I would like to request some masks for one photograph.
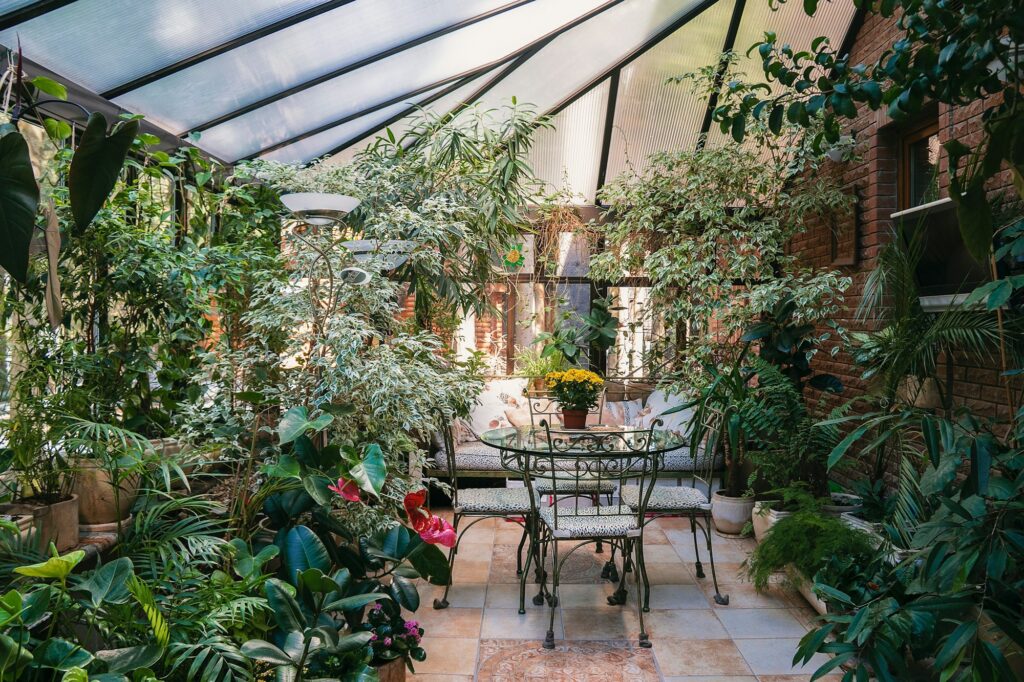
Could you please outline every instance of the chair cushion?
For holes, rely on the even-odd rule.
[[[647,511],[693,510],[693,509],[710,510],[708,499],[704,493],[694,488],[683,486],[654,486],[647,507]],[[620,498],[623,503],[634,509],[639,505],[639,485],[623,485],[620,491]]]
[[[683,447],[666,453],[658,472],[691,472],[695,470],[700,471],[706,469],[707,465],[703,448],[696,459],[691,457],[689,447]],[[724,462],[724,456],[719,456],[715,463],[714,469],[720,469]]]
[[[621,537],[639,535],[638,515],[625,505],[614,505],[597,508],[558,508],[557,529],[555,522],[555,507],[542,507],[538,513],[555,538],[562,539]]]
[[[553,488],[560,493],[576,491],[587,493],[598,493],[609,494],[614,492],[617,486],[617,480],[602,479],[601,481],[574,478],[565,480],[557,479],[553,482],[551,478],[538,478],[533,480],[534,489],[540,494],[550,494]]]
[[[455,446],[455,465],[457,472],[462,473],[476,471],[504,471],[498,450],[479,441],[472,441]],[[447,472],[447,457],[445,452],[442,448],[434,457],[430,468],[435,471]]]
[[[527,514],[532,510],[528,491],[524,486],[515,488],[477,488],[458,490],[459,506],[454,510],[459,513],[483,513],[492,512],[498,514]]]

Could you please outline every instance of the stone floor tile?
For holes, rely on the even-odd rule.
[[[728,594],[730,600],[728,605],[719,608],[737,609],[756,608],[791,608],[791,603],[780,586],[771,586],[764,592],[758,592],[751,583],[734,583],[729,585],[720,584],[720,588],[723,594]],[[714,594],[714,586],[711,579],[699,581],[700,586],[709,597]],[[704,571],[709,574],[709,568]]]
[[[807,682],[813,671],[808,671],[807,673],[798,675],[758,675],[758,682]],[[842,682],[843,675],[829,675],[819,678],[817,682]]]
[[[493,545],[489,543],[472,541],[468,536],[459,543],[455,561],[463,560],[476,561],[490,561],[493,550]]]
[[[486,583],[458,583],[451,586],[447,599],[451,607],[459,607],[480,608],[484,606],[487,589]],[[440,599],[444,593],[445,587],[422,583],[418,586],[421,599],[421,609],[432,608],[434,599]]]
[[[730,562],[720,561],[716,559],[715,565],[717,578],[720,585],[729,585],[742,583],[746,583],[747,581],[740,562]],[[711,574],[711,565],[706,556],[702,552],[702,567],[709,581]],[[692,559],[684,562],[690,572],[695,574],[696,564]]]
[[[407,678],[419,682],[473,682],[474,678],[472,675],[431,674],[425,673],[407,674]]]
[[[564,584],[560,586],[559,591],[560,606],[564,608],[574,608],[617,609],[622,607],[609,605],[607,599],[616,589],[614,585],[608,582],[601,584]]]
[[[487,583],[490,574],[491,562],[487,560],[470,560],[462,556],[456,558],[452,574],[453,584],[468,583]]]
[[[427,660],[414,664],[418,673],[436,674],[474,675],[476,668],[479,639],[473,638],[459,638],[433,637],[428,634],[421,641],[421,645],[427,652]]]
[[[565,639],[574,640],[620,640],[635,641],[639,635],[639,623],[636,613],[636,608],[627,605],[616,609],[602,610],[598,613],[589,608],[562,608],[563,627],[565,631]]]
[[[517,608],[504,609],[494,608],[484,608],[481,632],[481,637],[485,639],[515,639],[522,640],[543,639],[546,635],[550,622],[550,609],[530,606],[525,614],[519,614]],[[563,630],[560,611],[556,610],[554,625],[554,635],[556,639],[563,639]]]
[[[710,608],[709,599],[705,595],[701,588],[696,585],[658,585],[652,584],[649,605],[652,610],[671,609],[705,609]]]
[[[519,585],[511,583],[492,583],[487,586],[487,591],[484,604],[485,608],[497,608],[518,609],[519,603]],[[533,605],[531,601],[532,596],[537,593],[537,585],[528,582],[525,603],[526,608],[540,608]]]
[[[432,638],[437,637],[480,638],[481,627],[482,608],[463,608],[451,606],[446,609],[436,610],[429,607],[419,609],[413,616],[424,630],[424,635]]]
[[[753,672],[758,675],[802,675],[807,680],[815,670],[829,659],[824,654],[816,654],[808,664],[802,668],[792,666],[792,658],[799,645],[799,639],[791,638],[773,638],[769,639],[757,639],[737,640],[736,645]]]
[[[659,677],[651,650],[638,648],[625,641],[557,642],[554,650],[543,649],[540,641],[505,641],[484,639],[480,647],[480,663],[476,679],[482,682],[523,682],[527,680],[547,680],[567,682],[600,680],[604,682],[657,682]]]
[[[745,675],[741,676],[729,675],[698,675],[696,676],[679,676],[663,677],[664,682],[759,682],[757,677]]]
[[[788,609],[752,609],[734,608],[730,606],[716,609],[716,614],[730,635],[733,639],[802,637],[806,630],[800,622],[790,614]]]
[[[682,562],[676,563],[647,563],[646,568],[648,579],[652,585],[677,585],[694,584],[695,580],[692,575]],[[632,589],[634,579],[631,573],[627,580],[630,588]]]
[[[751,675],[752,672],[734,642],[728,639],[710,640],[692,640],[684,641],[662,637],[653,639],[653,650],[661,673],[666,676]]]
[[[681,640],[711,640],[728,639],[729,635],[711,609],[702,610],[673,610],[657,611],[653,610],[645,615],[645,624],[652,640],[664,639]]]

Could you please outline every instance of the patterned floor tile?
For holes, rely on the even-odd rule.
[[[568,682],[582,681],[623,682],[658,682],[659,677],[651,650],[634,647],[628,642],[597,642],[591,641],[559,642],[553,650],[544,649],[539,641],[485,640],[481,641],[480,660],[477,678],[480,682],[522,682],[526,680],[554,680]]]

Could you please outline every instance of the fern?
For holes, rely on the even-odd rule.
[[[223,537],[229,528],[225,522],[211,517],[218,508],[214,502],[196,497],[170,499],[145,506],[137,512],[132,527],[126,535],[121,550],[122,555],[131,558],[139,571],[145,573],[147,578],[157,580],[167,575],[186,574],[198,567],[213,567],[220,563],[225,542]]]
[[[241,682],[253,679],[249,662],[232,640],[218,634],[210,634],[193,643],[174,643],[170,645],[171,674],[184,675],[185,680],[201,682]]]
[[[154,596],[147,584],[136,575],[131,575],[127,582],[128,589],[142,607],[153,633],[154,638],[159,646],[167,648],[170,638],[170,629],[166,620],[161,612]]]

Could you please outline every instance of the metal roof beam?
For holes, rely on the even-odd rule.
[[[5,30],[71,4],[77,0],[41,0],[0,15],[0,30]]]
[[[603,133],[597,180],[595,191],[595,204],[598,203],[597,196],[606,181],[607,167],[610,155],[610,149],[612,138],[621,69],[617,69],[611,73],[609,80],[609,91],[605,123]]]
[[[350,3],[355,0],[329,0],[308,9],[236,37],[198,53],[112,88],[100,94],[107,99],[113,99],[120,96],[219,55],[247,44]]]
[[[497,60],[492,61],[469,70],[416,89],[399,96],[377,104],[277,143],[262,149],[255,153],[243,158],[250,159],[281,148],[356,119],[366,114],[379,110],[446,84],[469,77],[478,76],[556,38],[567,31],[612,7],[624,0],[609,0],[595,8],[538,38]]]
[[[720,62],[714,81],[715,89],[709,97],[708,103],[698,136],[697,149],[703,149],[706,141],[706,137],[710,129],[713,117],[713,113],[718,104],[718,91],[722,85],[726,69],[728,64],[724,57]],[[735,0],[735,4],[723,45],[722,53],[730,52],[734,47],[739,27],[745,7],[746,0]]]
[[[194,131],[206,130],[313,87],[412,48],[534,1],[535,0],[516,0],[468,18],[438,30],[428,33],[321,75],[251,103],[193,127]]]

